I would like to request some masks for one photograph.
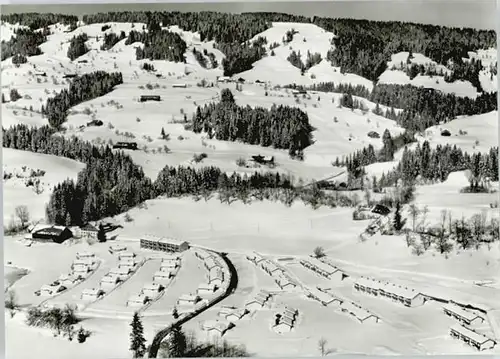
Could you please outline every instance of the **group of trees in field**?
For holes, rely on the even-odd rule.
[[[47,40],[47,33],[44,31],[34,31],[30,29],[20,28],[15,31],[15,35],[7,41],[3,40],[1,42],[1,60],[3,61],[8,58],[14,56],[22,56],[21,59],[31,56],[41,55],[43,51],[38,47]],[[24,63],[16,61],[20,58],[17,58],[15,63]]]
[[[216,59],[214,54],[212,52],[208,52],[207,49],[203,49],[203,51],[202,52],[198,50],[194,47],[192,51],[195,58],[200,65],[204,68],[208,68],[209,60],[210,62],[210,69],[214,69],[218,67],[218,63]]]
[[[40,13],[33,12],[29,13],[22,13],[2,14],[0,18],[2,22],[6,22],[10,24],[17,24],[28,27],[32,30],[36,30],[47,27],[54,24],[61,23],[64,25],[70,25],[78,22],[78,17],[74,15],[59,14],[51,13]]]
[[[311,54],[308,49],[307,53],[306,62],[304,63],[301,58],[300,50],[296,53],[294,49],[287,58],[288,61],[294,66],[301,70],[302,74],[309,69],[315,65],[320,63],[322,60],[321,54],[317,53]]]
[[[165,60],[175,62],[185,62],[184,54],[186,50],[187,46],[185,42],[179,34],[159,28],[153,31],[154,27],[150,27],[148,32],[140,32],[133,30],[130,33],[125,43],[127,46],[136,42],[141,42],[145,46],[136,48],[136,59],[139,60],[143,59],[156,60]]]
[[[86,33],[82,33],[78,35],[73,37],[70,41],[67,53],[68,58],[72,61],[81,56],[85,54],[89,51],[89,48],[85,44],[88,39],[88,37]]]
[[[222,61],[222,65],[224,70],[224,75],[229,76],[252,69],[252,65],[263,57],[266,53],[266,49],[258,43],[251,43],[246,42],[242,44],[238,43],[218,43],[216,47],[219,50],[226,56]]]
[[[42,114],[47,116],[50,125],[55,128],[59,128],[66,120],[68,110],[72,107],[84,102],[104,95],[113,90],[115,86],[123,83],[123,78],[121,73],[108,73],[104,71],[97,71],[92,73],[84,74],[73,79],[68,89],[64,89],[52,98],[47,99],[46,105],[42,107]]]
[[[132,159],[122,152],[114,152],[107,146],[97,147],[76,138],[67,139],[61,136],[55,135],[55,130],[47,126],[36,128],[31,128],[24,125],[20,125],[3,130],[3,146],[16,149],[65,157],[83,162],[87,166],[79,173],[77,181],[67,180],[54,187],[47,209],[47,217],[53,223],[65,225],[81,225],[91,221],[118,214],[127,210],[150,198],[152,191],[152,183],[144,174],[141,168],[133,163]]]
[[[106,51],[110,49],[114,46],[120,41],[126,38],[127,37],[124,31],[121,31],[119,36],[117,34],[112,32],[106,33],[104,35],[103,43],[101,47],[101,50]]]
[[[265,147],[270,146],[282,149],[288,149],[291,156],[300,156],[305,148],[312,144],[312,134],[313,128],[309,123],[308,115],[298,108],[286,106],[273,106],[269,109],[257,107],[253,109],[249,106],[241,107],[235,104],[233,96],[229,89],[224,89],[221,93],[221,100],[218,104],[212,103],[198,107],[193,117],[192,130],[197,133],[205,132],[219,140],[240,141],[251,144],[258,144]]]
[[[484,69],[481,61],[473,58],[468,61],[463,62],[454,64],[451,65],[451,74],[446,74],[443,79],[447,82],[453,82],[457,80],[461,80],[468,81],[476,88],[478,92],[483,92],[483,89],[479,79],[479,72]]]
[[[392,54],[404,51],[410,51],[414,53],[421,53],[439,64],[447,65],[450,61],[456,64],[463,64],[463,58],[468,58],[468,52],[496,46],[496,34],[494,30],[479,30],[468,28],[453,28],[396,21],[385,22],[349,19],[332,19],[315,17],[312,22],[328,31],[332,31],[336,36],[333,40],[335,51],[330,51],[327,58],[331,61],[334,66],[341,66],[343,71],[357,74],[374,81],[387,69],[387,64]]]
[[[442,210],[440,214],[439,219],[436,224],[430,224],[427,216],[429,212],[427,206],[420,208],[412,203],[407,210],[408,216],[407,220],[402,231],[405,235],[406,245],[412,248],[413,254],[417,255],[421,255],[432,248],[434,248],[441,254],[447,255],[453,248],[464,250],[472,248],[478,249],[482,244],[497,241],[499,237],[499,224],[498,219],[492,217],[488,220],[486,212],[483,211],[474,215],[469,218],[453,218],[452,212],[448,210]],[[394,218],[394,224],[396,224],[396,218]]]

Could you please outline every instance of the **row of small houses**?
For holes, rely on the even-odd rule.
[[[277,285],[282,289],[294,289],[297,285],[284,270],[277,266],[275,263],[256,254],[253,255],[247,256],[247,259],[256,265],[260,267],[273,278]]]
[[[294,327],[296,323],[299,312],[298,310],[290,307],[285,307],[284,311],[278,315],[277,315],[275,324],[273,328],[278,332],[282,333],[291,331]]]
[[[365,277],[355,279],[354,286],[355,291],[365,294],[371,295],[375,297],[385,298],[404,305],[408,307],[413,307],[423,305],[428,300],[426,296],[420,292],[416,291],[413,289],[387,282],[380,281]]]
[[[206,293],[213,292],[218,288],[222,287],[226,280],[226,276],[225,265],[222,261],[213,254],[209,253],[205,251],[197,251],[195,254],[196,257],[203,261],[204,266],[208,272],[207,283],[199,286],[198,291]]]
[[[343,280],[347,275],[340,269],[334,265],[327,262],[319,261],[312,262],[311,260],[301,259],[300,262],[301,265],[311,270],[328,279]]]

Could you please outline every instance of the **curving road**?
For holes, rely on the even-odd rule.
[[[221,295],[215,299],[211,301],[208,305],[196,311],[191,313],[168,326],[157,333],[153,339],[148,354],[148,358],[155,358],[157,357],[161,342],[162,342],[169,333],[172,325],[176,325],[180,326],[184,324],[218,303],[224,299],[228,297],[236,290],[238,283],[238,277],[236,269],[225,253],[221,253],[210,250],[211,252],[215,253],[221,257],[229,268],[230,278],[228,286],[225,292]]]

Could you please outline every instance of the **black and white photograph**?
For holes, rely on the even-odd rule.
[[[341,355],[425,355],[500,354],[500,282],[497,21],[496,1],[452,0],[400,1],[371,1],[54,4],[50,5],[1,5],[1,90],[5,347],[7,359],[76,359],[218,357],[293,358]]]

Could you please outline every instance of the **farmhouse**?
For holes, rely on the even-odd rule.
[[[359,277],[354,284],[354,289],[359,292],[376,296],[384,297],[403,304],[408,307],[413,307],[423,305],[426,300],[425,296],[421,293],[411,289],[386,282],[385,283],[364,277]]]
[[[463,326],[459,325],[455,325],[450,328],[450,334],[453,338],[461,340],[480,351],[491,349],[496,345],[495,341],[483,335]]]
[[[66,227],[58,226],[50,226],[52,227],[47,227],[36,231],[32,233],[32,239],[40,241],[51,241],[57,243],[62,243],[73,236],[72,232]]]
[[[170,238],[165,238],[149,236],[146,236],[140,239],[140,244],[141,248],[159,251],[170,252],[182,252],[189,249],[189,244],[188,242]]]
[[[127,302],[127,306],[134,307],[141,307],[147,303],[149,299],[147,296],[143,295],[134,295],[130,297]]]
[[[88,289],[84,289],[81,296],[81,299],[87,301],[94,301],[98,299],[106,293],[101,289],[95,288],[86,288]]]
[[[340,306],[342,312],[348,314],[352,316],[362,323],[367,322],[375,322],[375,323],[379,322],[380,318],[364,309],[358,305],[352,302],[344,301]]]
[[[138,146],[136,142],[127,142],[121,141],[119,142],[115,142],[117,143],[113,144],[113,149],[124,149],[137,150],[138,148]]]
[[[126,280],[131,273],[131,272],[130,268],[126,267],[114,267],[116,268],[112,268],[109,273],[117,276],[121,279],[120,280]]]
[[[100,284],[101,287],[113,287],[117,285],[120,281],[120,277],[118,275],[114,274],[108,273],[101,279]]]
[[[445,314],[456,319],[463,324],[470,325],[479,322],[484,322],[484,318],[472,312],[466,310],[457,305],[449,304],[449,303],[443,306],[443,310]]]
[[[185,88],[188,86],[184,83],[180,84],[173,84],[172,87],[175,88]]]
[[[161,100],[160,96],[156,95],[141,95],[140,98],[140,102],[155,101],[161,101]]]
[[[194,305],[198,302],[199,302],[201,298],[197,295],[187,294],[185,294],[180,297],[179,298],[177,302],[178,305]]]
[[[173,272],[171,271],[165,270],[161,270],[154,273],[153,279],[155,282],[168,280],[169,279],[174,276]]]
[[[127,250],[127,247],[123,245],[111,245],[109,248],[109,252],[112,254],[124,252]]]
[[[232,322],[215,320],[216,321],[207,321],[203,323],[202,328],[204,330],[212,334],[223,336],[231,327]]]
[[[217,290],[217,286],[215,284],[211,283],[212,284],[201,284],[197,289],[197,294],[199,295],[208,294],[212,294]]]
[[[146,283],[142,289],[142,294],[150,298],[154,298],[155,297],[164,289],[160,284],[154,282],[152,283]]]

